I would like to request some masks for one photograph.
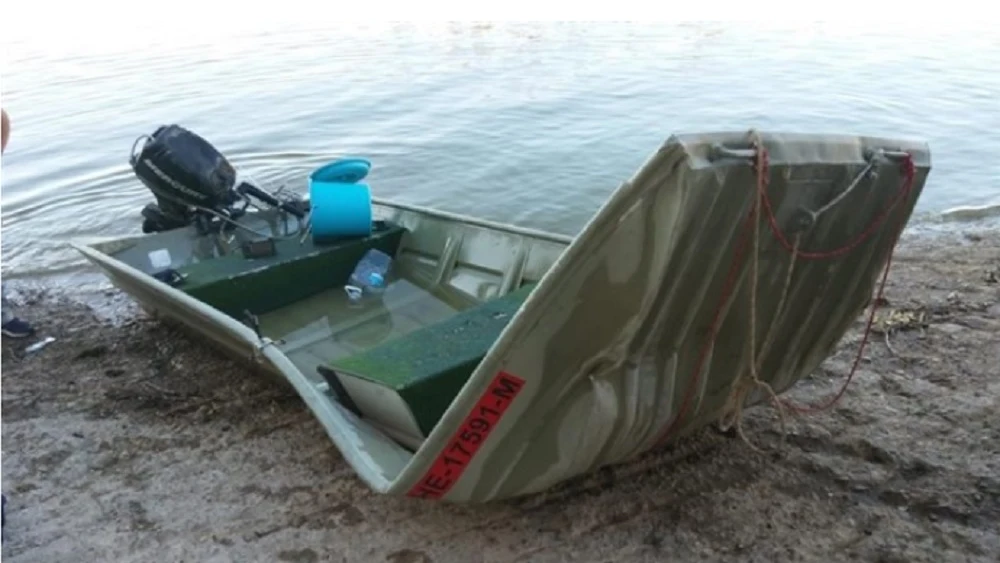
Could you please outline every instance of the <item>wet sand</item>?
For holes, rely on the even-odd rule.
[[[852,386],[838,405],[823,413],[790,419],[784,439],[774,410],[763,406],[747,411],[744,428],[760,453],[736,437],[710,429],[628,464],[606,469],[539,495],[486,506],[452,506],[372,494],[356,477],[293,392],[137,311],[127,322],[112,322],[55,290],[27,296],[23,313],[57,341],[40,351],[24,355],[22,342],[3,340],[2,418],[3,488],[9,499],[2,558],[9,562],[151,561],[357,561],[420,562],[535,561],[863,561],[894,562],[995,561],[1000,545],[1000,233],[905,240],[897,253],[880,317],[889,334],[876,333]],[[787,395],[800,404],[828,396],[841,385],[859,344],[863,319],[859,318],[832,358]],[[127,303],[119,292],[108,291],[108,302]]]

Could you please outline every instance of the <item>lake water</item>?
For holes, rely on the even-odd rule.
[[[756,26],[729,24],[340,25],[331,30],[262,22],[222,32],[214,24],[185,34],[108,29],[82,31],[59,43],[27,32],[9,34],[3,73],[3,104],[13,120],[13,135],[3,158],[2,241],[4,277],[58,277],[86,286],[99,280],[65,244],[69,239],[139,232],[139,209],[152,198],[126,164],[133,140],[163,124],[177,122],[203,135],[259,182],[304,190],[309,170],[334,158],[351,154],[373,160],[371,183],[375,195],[565,233],[575,233],[610,193],[674,131],[762,129],[920,137],[932,145],[933,170],[914,221],[931,221],[952,206],[1000,204],[1000,36],[988,22],[957,31],[929,31],[892,25],[845,28],[841,25]]]

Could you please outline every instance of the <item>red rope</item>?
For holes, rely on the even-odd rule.
[[[865,230],[844,246],[829,251],[813,252],[797,250],[787,239],[777,223],[767,190],[769,183],[769,155],[767,149],[755,142],[756,155],[754,166],[756,173],[756,188],[760,197],[755,198],[742,231],[742,236],[729,269],[719,302],[713,315],[710,333],[701,346],[691,382],[686,391],[680,410],[654,445],[659,446],[667,440],[686,415],[691,405],[695,390],[699,385],[705,361],[718,335],[722,318],[722,312],[733,291],[738,273],[742,267],[751,229],[760,216],[756,201],[761,199],[773,235],[786,250],[803,259],[819,259],[839,257],[858,247],[874,234],[884,222],[893,208],[910,194],[915,176],[915,167],[911,155],[907,154],[902,162],[903,181],[899,191]],[[832,407],[841,399],[853,379],[862,358],[865,345],[869,339],[877,306],[881,303],[895,247],[905,223],[906,213],[899,213],[899,221],[886,262],[875,299],[872,304],[860,348],[845,382],[836,394],[828,401],[820,405],[801,407],[783,400],[782,405],[798,413],[817,412]]]
[[[911,156],[907,154],[902,163],[903,182],[895,197],[884,207],[868,227],[852,240],[841,247],[827,251],[808,252],[800,250],[796,252],[796,256],[801,259],[826,259],[840,256],[853,250],[862,244],[875,233],[888,217],[893,208],[901,201],[907,198],[912,190],[915,168]],[[761,188],[760,180],[758,183],[758,189],[763,189],[763,201],[771,231],[780,244],[790,253],[796,250],[781,230],[777,223],[766,188],[766,178],[764,179],[765,187]],[[758,160],[762,153],[766,163],[767,155],[766,149],[758,149]]]
[[[781,401],[782,405],[797,413],[815,413],[831,408],[842,398],[852,381],[863,358],[863,353],[871,334],[877,309],[884,301],[883,296],[894,253],[895,248],[906,222],[906,213],[899,213],[897,225],[878,287],[875,299],[871,301],[870,310],[859,348],[849,373],[842,386],[830,399],[823,403],[804,406],[798,406],[786,400]],[[912,190],[915,173],[915,166],[911,155],[907,154],[901,163],[903,179],[899,193],[882,212],[873,224],[882,223],[892,208],[899,202],[904,200]],[[776,231],[772,216],[772,231],[780,235],[780,230]],[[869,227],[866,232],[872,233],[876,230]],[[855,240],[862,239],[858,236]]]

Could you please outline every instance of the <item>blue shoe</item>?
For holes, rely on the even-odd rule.
[[[3,335],[13,338],[26,338],[34,334],[35,332],[34,328],[27,322],[15,317],[4,323],[0,329]]]

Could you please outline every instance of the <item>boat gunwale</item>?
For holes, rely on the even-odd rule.
[[[407,203],[401,201],[388,199],[372,198],[373,206],[384,209],[408,212],[463,224],[540,240],[566,246],[568,247],[574,240],[575,236],[489,220],[458,213]],[[113,259],[115,258],[98,247],[111,242],[128,243],[158,234],[159,233],[141,233],[133,235],[98,237],[78,241],[72,240],[66,243],[77,250],[81,246],[88,247]],[[304,201],[310,200],[305,196]]]

